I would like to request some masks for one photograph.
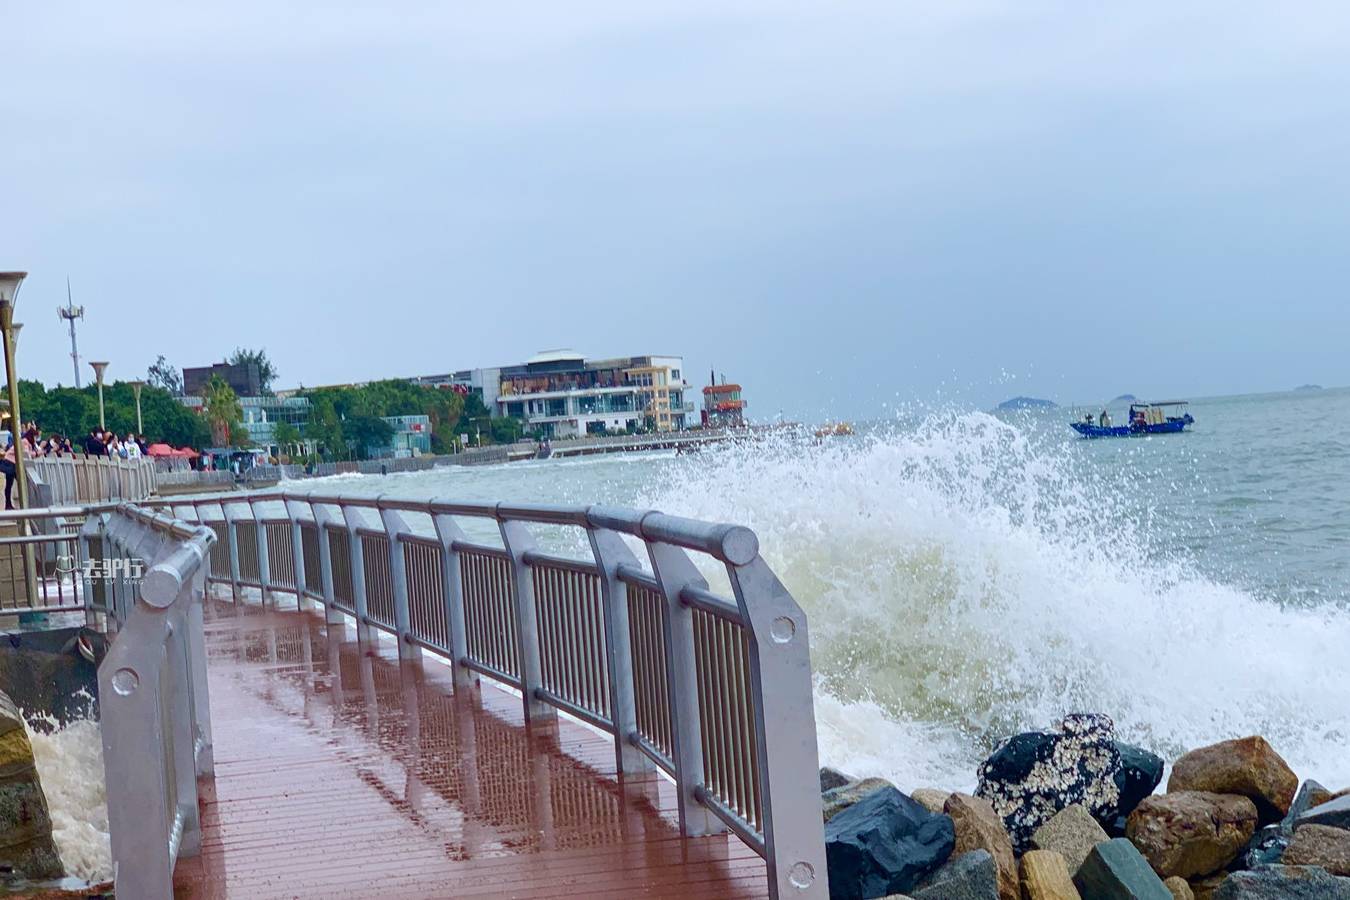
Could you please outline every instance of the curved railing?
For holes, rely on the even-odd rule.
[[[457,685],[484,676],[520,690],[526,720],[546,720],[560,710],[613,736],[616,765],[625,777],[660,769],[676,782],[681,833],[696,836],[730,830],[767,860],[771,896],[827,897],[806,616],[761,557],[756,536],[747,528],[615,507],[460,503],[273,492],[165,501],[177,516],[214,532],[207,577],[241,599],[250,588],[265,600],[280,592],[323,604],[330,623],[351,615],[363,641],[382,631],[394,637],[404,658],[430,651],[451,659]],[[570,557],[543,552],[533,531],[540,525],[579,530],[589,552]],[[729,587],[728,597],[712,592],[696,560],[722,569]],[[490,523],[495,540],[469,539],[468,522]]]

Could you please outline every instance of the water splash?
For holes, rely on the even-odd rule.
[[[77,718],[63,726],[51,716],[29,717],[34,727],[29,727],[29,735],[52,822],[53,838],[68,875],[94,883],[106,882],[113,878],[101,737],[98,723],[90,718]]]
[[[1037,439],[1033,431],[981,413],[951,413],[820,446],[790,439],[754,444],[686,461],[641,500],[669,512],[747,523],[759,533],[766,556],[810,615],[822,760],[859,774],[884,774],[903,786],[971,787],[979,761],[999,738],[1019,730],[1045,727],[1072,710],[1111,714],[1122,737],[1171,758],[1195,746],[1252,733],[1265,734],[1302,776],[1333,784],[1350,783],[1350,692],[1350,614],[1338,606],[1282,606],[1197,568],[1147,499],[1152,488],[1126,467],[1111,475],[1085,467],[1072,447]]]

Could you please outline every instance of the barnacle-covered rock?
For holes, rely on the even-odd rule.
[[[1121,755],[1114,739],[1114,724],[1108,716],[1097,714],[1073,714],[1064,719],[1058,731],[1021,733],[1002,743],[980,768],[976,795],[987,799],[1002,819],[1018,851],[1026,850],[1035,831],[1062,809],[1075,804],[1084,806],[1100,822],[1110,822],[1119,812],[1122,785],[1116,780],[1122,768]]]

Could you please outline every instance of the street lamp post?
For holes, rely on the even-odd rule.
[[[22,420],[19,398],[19,387],[15,359],[17,333],[22,327],[13,321],[13,312],[19,286],[26,276],[26,272],[0,272],[0,331],[3,335],[3,348],[10,408],[10,427],[14,451],[15,476],[19,508],[28,508],[28,497],[24,449],[21,444]],[[31,544],[25,544],[23,550],[27,598],[31,608],[38,606],[37,597],[36,567]],[[28,519],[18,524],[23,535],[31,533]]]
[[[137,427],[136,432],[138,436],[143,438],[143,428],[141,404],[141,395],[142,389],[146,386],[146,382],[140,380],[136,380],[129,383],[134,393],[136,409],[136,415]]]
[[[15,341],[18,328],[13,321],[13,311],[18,290],[27,273],[23,272],[0,272],[0,330],[3,334],[3,345],[10,411],[10,426],[15,454],[15,478],[17,482],[18,499],[20,508],[27,507],[27,486],[24,471],[24,456],[20,445],[22,425],[17,373],[15,367]]]
[[[104,373],[110,362],[105,361],[91,361],[90,364],[95,371],[97,383],[97,387],[99,410],[99,417],[100,431],[106,431],[105,413],[103,389],[104,385]]]

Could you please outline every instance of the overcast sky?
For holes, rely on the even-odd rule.
[[[542,349],[568,346],[591,356],[679,353],[698,387],[711,365],[744,384],[755,415],[864,417],[897,400],[955,398],[986,406],[1015,393],[1089,402],[1122,392],[1203,395],[1350,383],[1350,227],[1350,8],[1341,3],[760,2],[370,3],[337,11],[336,3],[2,3],[0,21],[0,267],[31,272],[20,298],[22,372],[50,383],[72,381],[68,340],[56,315],[68,275],[87,314],[79,335],[84,359],[111,359],[110,377],[142,376],[158,352],[180,367],[217,361],[236,346],[265,346],[289,387],[518,362]]]

